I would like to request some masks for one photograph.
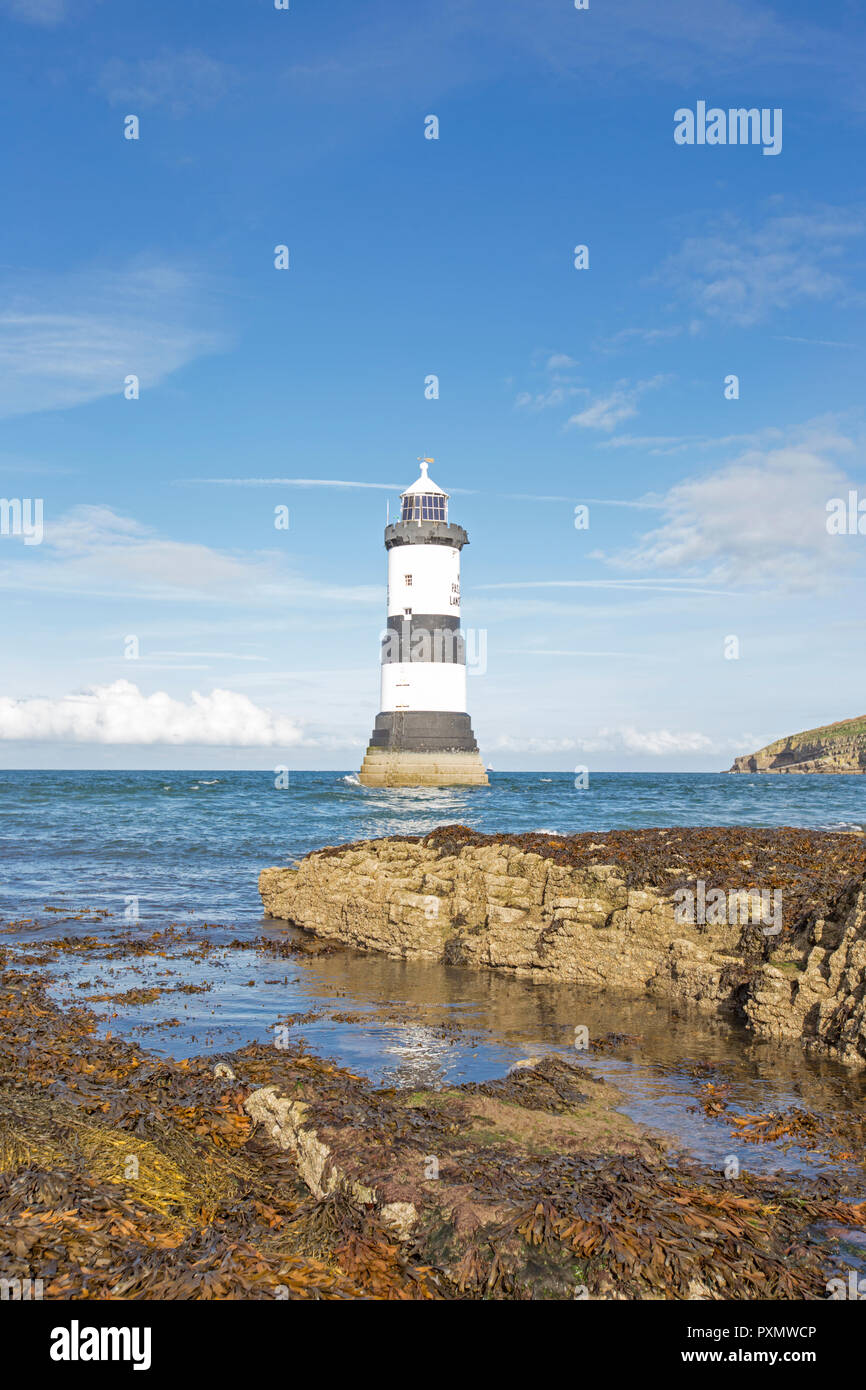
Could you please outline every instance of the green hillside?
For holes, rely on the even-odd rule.
[[[866,715],[853,719],[840,721],[782,738],[767,746],[767,751],[783,745],[795,746],[833,739],[846,739],[866,735]]]

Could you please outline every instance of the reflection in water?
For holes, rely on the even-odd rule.
[[[563,1052],[620,1087],[629,1116],[667,1134],[701,1160],[721,1169],[732,1152],[745,1170],[760,1171],[781,1167],[819,1172],[823,1161],[770,1145],[747,1145],[733,1136],[730,1115],[799,1107],[821,1113],[861,1109],[866,1098],[866,1076],[805,1056],[800,1049],[755,1040],[736,1020],[648,998],[599,994],[591,989],[419,961],[403,961],[340,947],[327,954],[306,954],[318,944],[293,927],[262,921],[260,931],[274,942],[289,940],[303,949],[299,955],[279,956],[252,947],[228,948],[236,933],[218,926],[205,933],[213,948],[201,956],[197,928],[189,944],[170,947],[166,956],[62,956],[52,968],[58,999],[85,1002],[89,993],[116,993],[155,984],[168,990],[153,1002],[132,1007],[95,1003],[97,1011],[108,1009],[104,1026],[177,1056],[224,1051],[272,1038],[274,1026],[301,1014],[291,1029],[312,1050],[380,1084],[425,1087],[501,1076],[513,1061],[553,1050]],[[728,1085],[729,1114],[708,1117],[698,1102],[707,1080]],[[575,1028],[586,1027],[592,1044],[618,1033],[629,1037],[613,1049],[574,1051]],[[89,924],[79,929],[104,936],[109,952],[116,927]],[[19,936],[31,944],[56,934],[51,925]],[[175,993],[179,984],[208,986],[202,994]]]

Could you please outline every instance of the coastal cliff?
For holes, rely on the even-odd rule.
[[[735,758],[730,773],[795,773],[866,774],[866,716],[836,723],[779,739],[753,754]]]
[[[267,868],[258,883],[267,916],[292,922],[324,938],[402,958],[422,958],[623,992],[644,992],[709,1008],[733,1007],[758,1036],[799,1042],[808,1049],[851,1065],[866,1065],[866,840],[858,835],[744,828],[647,830],[555,837],[545,835],[487,836],[453,825],[420,837],[386,838],[312,852],[294,868]]]

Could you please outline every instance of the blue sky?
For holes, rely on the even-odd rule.
[[[0,259],[0,495],[44,501],[43,543],[0,535],[4,652],[0,682],[0,766],[357,767],[378,706],[378,648],[384,613],[383,516],[426,453],[472,541],[463,562],[464,626],[485,635],[486,657],[469,676],[469,708],[484,755],[496,768],[713,769],[779,735],[865,712],[863,614],[866,535],[828,535],[826,501],[866,489],[863,465],[865,24],[864,7],[592,0],[584,12],[561,0],[456,0],[452,3],[202,3],[1,0],[4,223]],[[783,149],[675,145],[674,111],[697,105],[782,109]],[[290,247],[290,270],[274,269],[274,247]],[[575,245],[589,246],[589,269],[573,268]],[[140,139],[123,139],[127,115],[139,116]],[[276,506],[290,507],[290,529],[274,528]],[[574,528],[575,505],[589,506],[589,528]],[[140,399],[123,396],[128,375],[140,377]],[[439,376],[439,399],[424,398],[427,375]],[[725,399],[727,375],[739,376],[739,399]],[[439,117],[439,140],[424,137],[429,114]]]

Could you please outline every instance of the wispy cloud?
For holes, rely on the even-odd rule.
[[[757,431],[719,436],[689,434],[677,436],[643,436],[620,434],[599,443],[598,447],[602,449],[637,449],[655,455],[671,455],[683,452],[700,450],[725,449],[732,447],[764,446],[785,439],[785,432],[777,427],[766,427]]]
[[[515,400],[516,407],[523,409],[529,409],[539,411],[565,404],[576,396],[588,394],[588,388],[570,385],[555,385],[535,393],[524,391],[519,392]]]
[[[695,581],[676,577],[656,578],[651,577],[636,579],[548,580],[540,581],[509,581],[475,586],[475,591],[555,589],[619,589],[632,592],[641,590],[665,592],[717,595],[724,592],[717,587],[697,586]],[[725,595],[731,597],[736,596],[732,591]]]
[[[588,388],[581,384],[581,378],[574,372],[579,363],[569,354],[561,351],[533,353],[533,366],[534,374],[541,377],[541,383],[533,390],[525,389],[520,391],[515,399],[515,406],[520,409],[540,411],[564,404],[576,396],[588,394]]]
[[[196,542],[172,540],[105,506],[78,506],[56,520],[46,517],[44,544],[33,548],[34,558],[24,567],[11,561],[0,569],[0,588],[84,594],[116,598],[134,596],[155,601],[174,602],[181,599],[198,602],[261,607],[277,604],[285,610],[338,603],[371,605],[381,603],[381,590],[375,586],[320,584],[292,572],[282,554],[265,550],[248,554],[218,550]]]
[[[164,108],[173,116],[181,116],[191,109],[205,109],[213,106],[227,94],[236,78],[232,68],[224,62],[197,50],[182,52],[164,51],[158,56],[129,61],[114,59],[104,66],[97,85],[112,105],[128,105],[132,111],[153,107]]]
[[[368,5],[356,23],[333,35],[287,69],[287,81],[315,100],[331,102],[361,90],[379,98],[414,93],[414,74],[423,67],[427,89],[440,91],[531,69],[579,79],[584,90],[641,84],[691,84],[702,79],[754,80],[757,72],[774,74],[774,91],[833,90],[858,104],[862,101],[863,44],[859,33],[832,23],[821,24],[822,12],[817,8],[811,21],[798,14],[796,24],[759,0],[717,0],[713,6],[694,5],[693,0],[668,0],[664,6],[648,6],[644,0],[618,0],[617,6],[593,6],[592,16],[581,15],[560,0],[538,0],[530,7],[522,0],[498,0],[496,26],[491,30],[487,7],[472,0],[444,0],[434,11],[406,9],[407,20],[396,27],[388,5]]]
[[[515,655],[527,657],[543,656],[573,658],[624,658],[642,661],[646,659],[644,653],[596,650],[565,650],[529,647],[516,649],[498,648],[498,654],[505,655]]]
[[[811,346],[817,346],[848,349],[856,349],[859,345],[851,343],[833,340],[810,338],[788,335],[774,335],[777,341],[782,341]]]
[[[354,480],[318,479],[281,477],[255,478],[210,478],[205,477],[175,480],[178,485],[206,485],[236,487],[281,487],[385,490],[400,493],[406,486],[405,480],[401,483],[383,483]],[[578,501],[593,505],[642,509],[653,509],[659,506],[659,500],[651,496],[639,499],[618,499],[587,497],[578,492],[568,495],[512,493],[500,493],[485,489],[485,496],[495,496],[514,501],[560,502],[573,503]],[[448,486],[448,493],[452,496],[477,495],[479,490]]]
[[[53,27],[64,20],[69,12],[68,0],[2,0],[0,7],[12,18],[43,27]]]
[[[494,738],[489,745],[494,752],[545,754],[571,751],[580,754],[605,752],[620,753],[624,752],[654,757],[684,755],[716,751],[714,741],[700,732],[679,732],[666,729],[642,730],[629,724],[614,728],[602,728],[593,735],[582,737],[551,737],[503,735]]]
[[[784,310],[804,301],[815,302],[839,298],[847,289],[839,264],[841,257],[864,232],[864,215],[843,209],[824,208],[808,213],[774,213],[752,227],[730,214],[722,220],[719,230],[710,235],[689,238],[663,264],[653,279],[668,287],[708,317],[747,327],[765,320],[775,311]]]
[[[667,327],[655,328],[630,327],[620,330],[601,341],[599,347],[601,351],[614,352],[632,343],[651,346],[657,343],[669,341],[681,335],[685,330],[684,325],[672,325]],[[699,331],[699,325],[694,321],[688,329],[693,333]]]
[[[241,661],[265,662],[270,659],[262,656],[222,651],[189,652],[166,650],[157,650],[149,654],[154,658],[167,659],[215,659]]]
[[[626,382],[620,382],[609,392],[600,396],[582,411],[569,418],[567,425],[610,432],[623,421],[637,415],[638,402],[643,394],[664,384],[669,378],[660,374],[632,385]]]
[[[218,351],[226,345],[225,334],[209,325],[202,288],[193,274],[169,265],[144,265],[119,271],[95,270],[64,276],[37,276],[31,284],[8,283],[0,289],[5,306],[0,311],[0,417],[73,407],[111,395],[122,398],[126,376],[137,375],[142,390],[152,388],[202,354]]]
[[[277,477],[261,478],[250,477],[246,478],[194,478],[177,480],[183,483],[238,487],[271,487],[276,486],[310,488],[366,489],[385,490],[390,492],[401,491],[407,484],[369,482],[357,480],[343,480]]]
[[[579,746],[587,752],[600,752],[624,751],[655,756],[708,752],[714,749],[713,740],[699,732],[677,732],[665,729],[643,731],[631,725],[617,728],[602,728],[596,735],[581,739]]]
[[[576,492],[570,495],[501,494],[508,500],[544,502],[560,502],[571,503],[580,502],[588,505],[607,506],[618,508],[631,508],[640,510],[657,509],[661,504],[659,499],[651,495],[638,499],[617,499],[589,497]]]

